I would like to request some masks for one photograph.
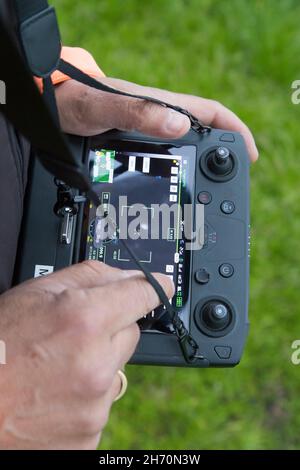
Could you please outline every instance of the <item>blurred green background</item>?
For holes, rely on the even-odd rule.
[[[113,407],[112,414],[101,443],[103,449],[295,449],[300,447],[300,367],[291,364],[291,342],[300,337],[300,288],[299,279],[300,257],[300,158],[300,107],[291,104],[291,81],[300,78],[299,62],[300,40],[299,22],[300,4],[298,0],[72,0],[55,0],[62,31],[64,44],[85,47],[92,53],[107,75],[162,88],[199,95],[218,100],[236,112],[253,130],[260,152],[260,159],[252,168],[252,242],[250,311],[251,329],[244,356],[240,365],[233,370],[195,370],[129,366],[127,370],[130,387],[124,399]]]

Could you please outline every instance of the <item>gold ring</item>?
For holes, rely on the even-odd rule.
[[[119,400],[123,397],[126,392],[128,386],[128,382],[127,378],[125,374],[122,370],[118,370],[118,374],[121,380],[121,388],[119,393],[115,399],[114,398],[114,402],[118,401]]]

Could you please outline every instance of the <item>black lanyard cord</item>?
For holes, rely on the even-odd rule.
[[[156,98],[143,95],[139,95],[126,92],[109,86],[95,79],[84,73],[80,70],[71,64],[61,59],[58,66],[58,70],[73,79],[90,87],[95,88],[102,91],[111,93],[132,98],[143,100],[171,109],[180,113],[188,117],[191,124],[191,128],[195,131],[203,134],[211,131],[211,127],[205,125],[198,119],[192,114],[188,111],[180,107],[160,100]]]

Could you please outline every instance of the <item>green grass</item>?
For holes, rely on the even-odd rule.
[[[119,449],[198,449],[295,449],[300,447],[300,411],[299,388],[300,367],[290,364],[291,342],[300,336],[299,270],[300,266],[300,192],[299,188],[300,166],[300,107],[290,104],[291,82],[300,77],[299,62],[300,35],[299,28],[300,5],[298,0],[121,0],[93,0],[87,1],[55,0],[65,44],[81,46],[91,51],[106,74],[140,83],[213,98],[222,102],[240,115],[254,132],[260,152],[260,161],[252,167],[252,241],[250,309],[251,329],[243,360],[237,368],[230,370],[192,370],[129,366],[127,370],[130,386],[126,397],[114,407],[101,444],[102,448]]]

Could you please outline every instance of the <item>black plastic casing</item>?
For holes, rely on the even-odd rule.
[[[154,144],[171,144],[179,147],[191,144],[197,148],[196,154],[194,204],[198,204],[198,193],[205,191],[211,194],[211,202],[205,206],[205,221],[206,243],[202,250],[191,251],[191,264],[189,290],[189,303],[190,315],[188,328],[199,346],[199,352],[204,358],[188,365],[184,359],[176,336],[153,332],[142,332],[141,339],[131,362],[141,364],[194,367],[226,367],[238,364],[242,355],[248,330],[248,302],[250,238],[249,233],[249,159],[243,138],[240,134],[214,129],[210,133],[202,134],[191,131],[184,137],[173,141],[148,137],[137,133],[109,132],[92,139],[105,148],[110,148],[109,142],[122,141],[151,143],[152,149]],[[56,270],[79,261],[83,207],[75,218],[71,245],[62,245],[59,239],[61,220],[53,213],[53,207],[56,201],[56,187],[50,174],[35,159],[32,163],[30,180],[31,184],[28,189],[23,226],[16,267],[15,282],[19,283],[34,276],[37,266],[51,266]],[[220,301],[230,306],[233,312],[233,322],[224,335],[218,336],[205,333],[197,324],[195,317],[203,305],[210,300]],[[228,147],[234,162],[232,177],[216,178],[205,170],[204,160],[208,154],[221,146]],[[86,139],[71,137],[73,149],[87,162],[89,148],[94,142]],[[203,285],[198,282],[195,275],[199,269],[205,269],[209,276],[209,281]],[[220,273],[220,267],[224,264],[230,264],[234,271],[231,277],[223,277]],[[223,201],[229,201],[234,204],[234,212],[229,214],[223,212],[221,207]]]

